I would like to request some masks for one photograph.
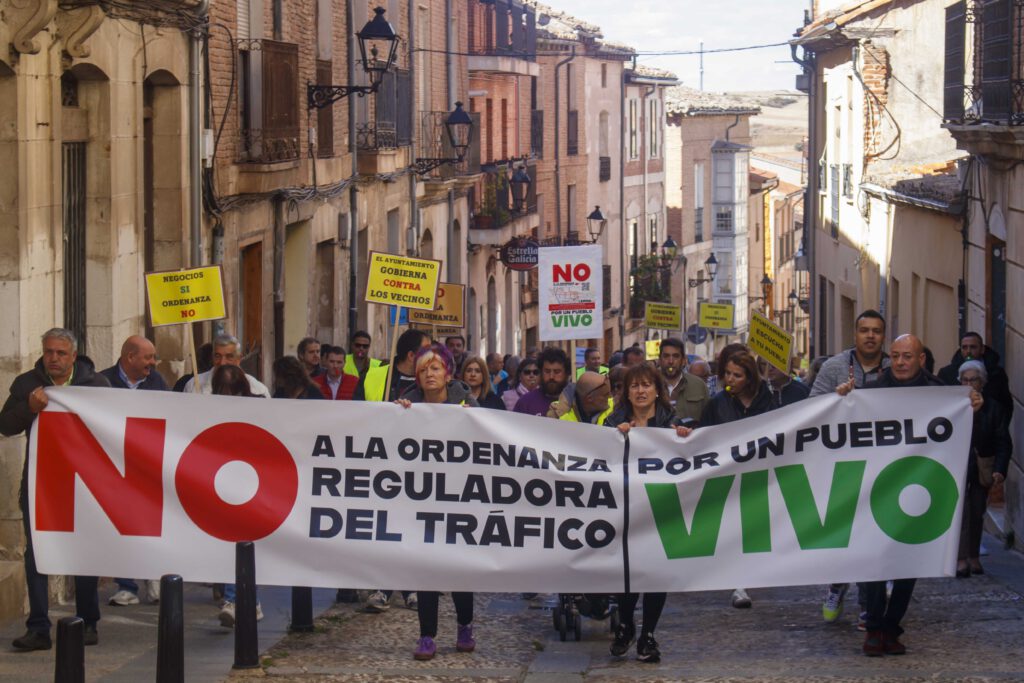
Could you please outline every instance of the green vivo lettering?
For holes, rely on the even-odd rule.
[[[771,552],[771,523],[768,492],[769,470],[742,473],[740,483],[740,504],[743,553]]]
[[[775,474],[801,549],[846,548],[849,544],[860,491],[866,465],[865,461],[836,462],[826,509],[823,522],[820,518],[817,505],[804,466],[794,465],[776,468]]]
[[[687,529],[679,497],[679,489],[676,484],[664,483],[654,483],[645,485],[658,533],[668,559],[714,556],[721,525],[725,505],[735,477],[727,476],[707,479],[694,512],[691,528]]]
[[[880,529],[894,540],[908,544],[922,544],[932,541],[941,536],[949,529],[954,516],[959,497],[957,484],[950,472],[938,462],[921,456],[910,456],[893,462],[883,469],[876,479],[871,491],[870,501],[872,513]],[[902,508],[899,501],[902,491],[910,485],[919,485],[926,489],[930,497],[929,507],[923,514],[916,516],[909,515]]]

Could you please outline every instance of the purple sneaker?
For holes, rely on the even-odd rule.
[[[458,625],[456,649],[460,652],[473,652],[475,648],[476,642],[473,636],[472,624],[467,625]]]
[[[424,636],[419,639],[416,650],[414,652],[414,659],[422,661],[432,660],[436,653],[436,646],[432,637]]]

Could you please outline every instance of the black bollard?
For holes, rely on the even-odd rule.
[[[256,614],[255,548],[253,543],[249,541],[236,543],[236,608],[234,634],[235,639],[234,669],[250,669],[259,667],[257,622]]]
[[[313,619],[313,599],[311,587],[292,587],[291,598],[292,620],[289,629],[292,632],[311,632],[314,630]]]
[[[184,627],[183,604],[183,581],[179,575],[164,575],[161,579],[158,631],[157,668],[156,683],[184,683]]]
[[[84,648],[84,621],[78,617],[65,617],[58,620],[54,682],[59,683],[85,683]]]

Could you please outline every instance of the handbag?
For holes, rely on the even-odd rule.
[[[995,456],[982,456],[975,451],[978,473],[979,484],[986,489],[991,487],[994,482],[993,477]]]

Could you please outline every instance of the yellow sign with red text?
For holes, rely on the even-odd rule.
[[[673,304],[650,302],[645,302],[645,323],[648,328],[660,329],[677,330],[681,329],[681,307]]]
[[[434,326],[439,334],[458,334],[465,326],[465,285],[451,283],[440,283],[437,290],[437,306],[433,311],[417,310],[409,310],[409,322],[413,324]]]
[[[221,268],[217,265],[186,270],[146,273],[145,279],[151,322],[153,326],[160,326],[222,319],[226,317]]]
[[[701,302],[699,309],[699,325],[702,327],[715,330],[722,329],[731,329],[735,327],[734,318],[734,306],[730,304],[716,304],[705,302]]]
[[[365,300],[370,303],[386,304],[412,309],[431,311],[435,310],[442,261],[407,257],[380,252],[370,252]]]

